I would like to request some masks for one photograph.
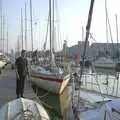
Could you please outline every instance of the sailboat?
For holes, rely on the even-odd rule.
[[[114,68],[112,69],[116,68],[116,62],[110,58],[102,57],[101,57],[93,63],[93,66],[97,68]]]
[[[30,80],[34,83],[39,87],[43,89],[57,94],[61,94],[62,93],[64,89],[67,85],[70,79],[70,74],[59,67],[55,64],[55,60],[53,48],[52,43],[53,42],[55,41],[52,39],[54,30],[51,29],[54,28],[54,20],[51,20],[51,18],[52,12],[51,14],[52,1],[54,4],[54,0],[53,1],[49,0],[49,29],[50,27],[49,31],[50,39],[49,37],[50,41],[50,53],[49,51],[50,55],[46,57],[50,58],[49,59],[49,64],[45,65],[32,64],[30,67]],[[53,11],[54,12],[54,9],[53,7]],[[54,5],[52,6],[54,7]],[[55,14],[53,13],[53,15]]]
[[[93,62],[93,66],[97,68],[105,68],[110,69],[108,68],[112,69],[115,69],[116,68],[116,64],[117,64],[115,60],[109,56],[108,58],[108,55],[109,54],[106,54],[107,57],[101,57],[97,59],[97,60]],[[111,31],[111,27],[108,15],[107,6],[106,0],[105,1],[105,7],[106,21],[106,34],[107,46],[106,53],[108,53],[109,49],[108,42],[109,37],[108,39],[109,32],[110,34],[112,45],[113,52],[115,48],[114,48],[112,35]],[[116,29],[117,27],[117,20],[116,22]],[[117,38],[118,40],[118,36],[117,34]]]
[[[73,92],[75,91],[75,98],[73,95],[73,108],[75,108],[75,117],[79,119],[77,120],[120,120],[120,99],[116,99],[117,94],[116,92],[116,96],[110,97],[108,94],[108,92],[104,94],[105,93],[101,92],[101,88],[99,82],[104,79],[102,76],[98,83],[97,77],[95,78],[99,87],[97,89],[97,86],[93,91],[93,89],[90,91],[85,88],[87,88],[87,84],[86,84],[90,79],[90,75],[87,80],[86,78],[88,77],[86,75],[85,78],[87,82],[85,84],[84,91],[82,90],[82,86],[78,85],[80,86],[78,91],[76,91],[75,90],[74,78],[73,81]],[[88,30],[91,30],[90,29],[91,19],[90,19],[92,16],[92,12],[94,0],[91,0],[91,6],[92,6],[89,13]],[[81,68],[80,80],[79,78],[79,80],[83,82],[83,80],[81,78],[83,77],[82,70]],[[95,91],[99,88],[100,94],[97,94]],[[76,95],[77,93],[78,95],[78,99],[74,102]],[[89,35],[89,32],[86,28],[86,37],[88,33]],[[91,83],[91,88],[93,88],[93,84],[95,85],[92,81]],[[108,91],[110,91],[110,89],[108,90],[108,88],[111,86],[108,86],[106,87]],[[84,51],[84,56],[85,54],[85,49]],[[108,81],[108,78],[105,80]],[[110,85],[111,85],[111,81],[110,80]],[[84,58],[83,56],[83,60],[84,62]],[[119,81],[118,77],[117,80]],[[90,80],[93,81],[93,80],[94,79]],[[88,40],[87,38],[86,41]],[[114,82],[113,85],[115,84]],[[86,98],[87,96],[87,100]],[[94,102],[93,100],[94,98]],[[83,69],[83,66],[82,67]]]

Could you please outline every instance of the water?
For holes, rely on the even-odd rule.
[[[80,81],[79,76],[80,72],[80,68],[79,71],[77,68],[78,76],[74,80],[76,90],[73,90],[73,108],[78,111],[77,112],[81,120],[81,116],[83,112],[84,113],[90,110],[94,110],[90,114],[94,116],[96,111],[96,107],[98,109],[105,103],[112,99],[117,98],[115,97],[120,97],[120,73],[114,69],[110,69],[92,68],[86,68],[83,70],[83,74],[81,80],[81,85],[76,81]],[[72,83],[73,84],[73,88],[74,88],[74,84]],[[84,116],[86,116],[87,114]],[[90,117],[89,115],[88,117]]]
[[[120,97],[120,90],[119,92],[120,86],[120,73],[114,69],[107,69],[95,68],[94,70],[90,68],[89,69],[85,69],[84,72],[83,76],[82,77],[82,81],[83,83],[81,87],[82,88],[93,91],[99,92],[103,94],[109,95],[111,96]]]
[[[34,90],[35,88],[38,96],[39,96],[40,100],[44,102],[46,104],[45,107],[46,107],[49,114],[51,118],[51,120],[73,120],[72,118],[73,116],[70,110],[71,108],[71,96],[70,92],[69,87],[66,87],[63,92],[60,96],[50,92],[48,92],[42,89],[38,88],[35,86],[34,85]]]

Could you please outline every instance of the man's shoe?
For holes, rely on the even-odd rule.
[[[25,98],[23,97],[25,96],[21,95],[22,98]]]
[[[17,98],[19,98],[19,95],[17,95]]]

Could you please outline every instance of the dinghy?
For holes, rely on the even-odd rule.
[[[46,111],[41,104],[39,104],[36,102],[28,99],[20,98],[9,102],[2,107],[0,111],[0,120],[50,120],[50,119]]]

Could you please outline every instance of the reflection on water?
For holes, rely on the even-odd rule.
[[[71,111],[68,109],[71,109],[70,102],[71,104],[70,100],[71,98],[70,94],[69,87],[66,87],[62,94],[60,96],[53,93],[51,93],[39,88],[37,88],[37,94],[40,98],[40,100],[41,100],[48,106],[50,107],[47,109],[49,114],[50,114],[50,115],[52,119],[50,120],[70,120],[69,118],[71,113],[68,113]],[[34,87],[35,89],[35,86]]]

